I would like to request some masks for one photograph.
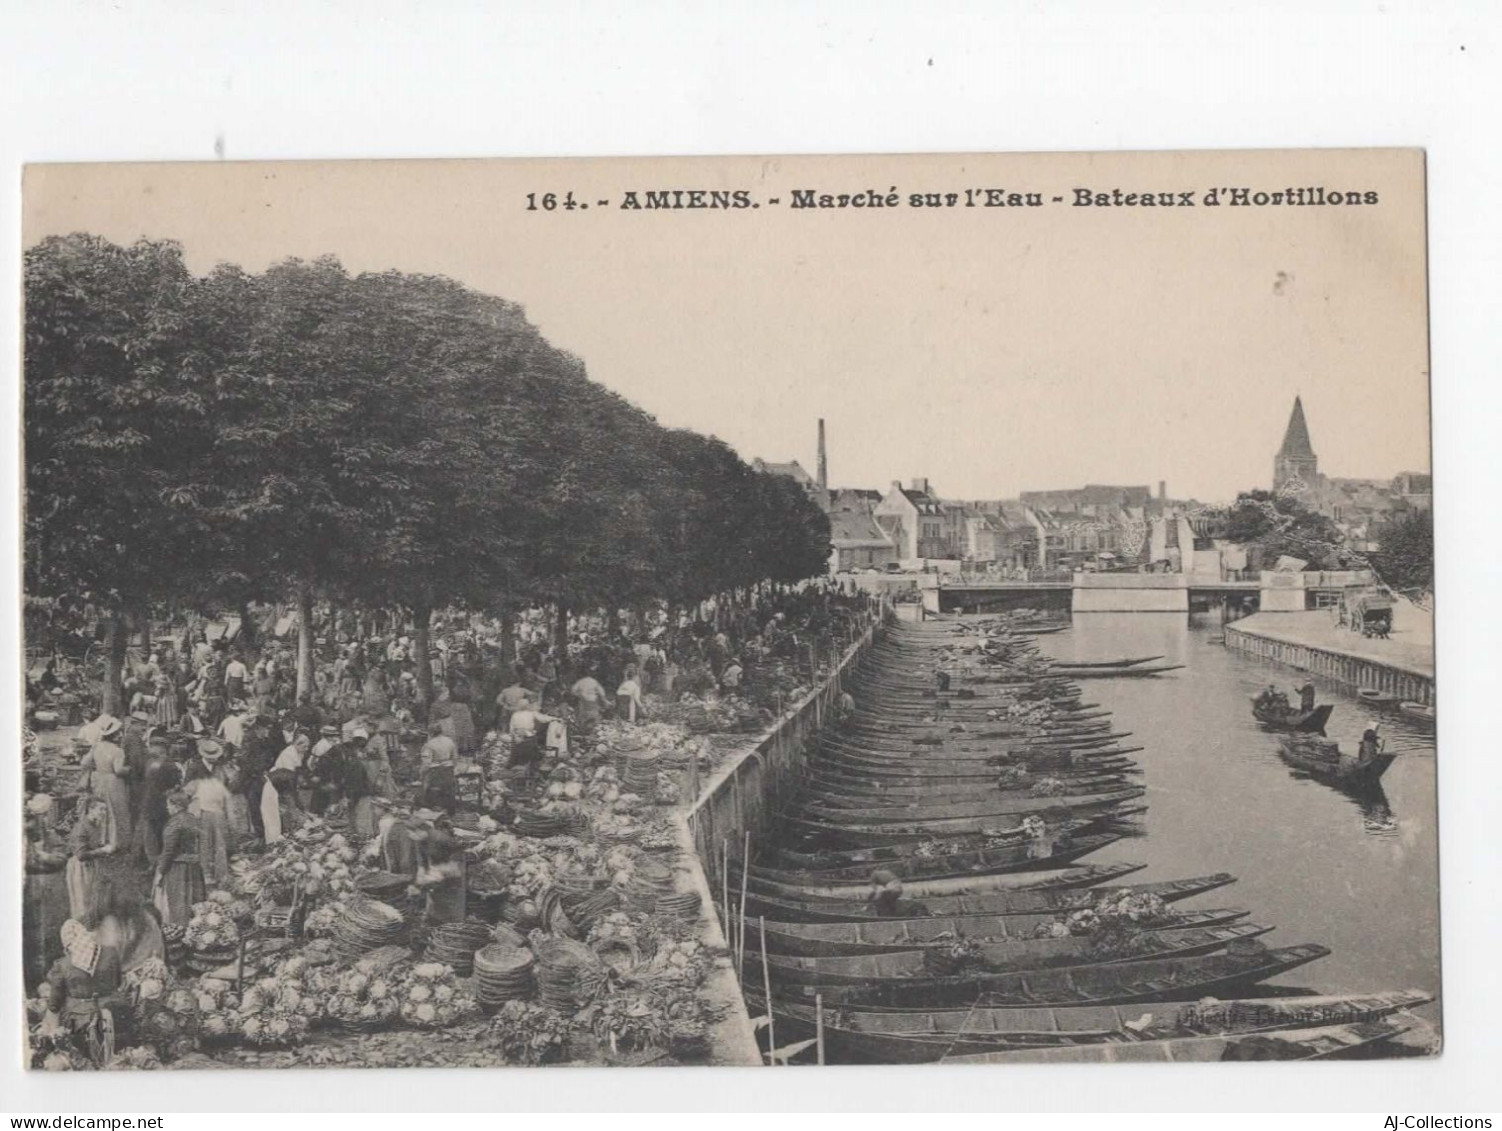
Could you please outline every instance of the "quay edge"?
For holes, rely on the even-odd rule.
[[[783,782],[802,766],[809,738],[832,717],[847,673],[860,662],[878,638],[890,609],[885,607],[882,616],[848,646],[833,669],[809,694],[790,706],[766,731],[747,737],[747,745],[706,778],[696,798],[674,814],[681,847],[688,861],[689,884],[701,896],[700,939],[707,945],[725,952],[733,948],[719,911],[724,881],[722,861],[726,849],[738,861],[748,832],[755,850],[756,838],[764,832]],[[713,1065],[761,1065],[765,1064],[733,961],[717,962],[704,989],[716,1004],[726,1008],[726,1018],[711,1031]],[[757,928],[748,921],[746,928],[748,935]]]
[[[1280,614],[1260,614],[1224,627],[1225,645],[1247,655],[1271,661],[1324,678],[1354,693],[1362,688],[1371,688],[1392,694],[1401,699],[1433,706],[1435,702],[1435,676],[1433,666],[1364,653],[1356,647],[1347,648],[1300,639],[1296,632],[1281,630],[1274,619]]]

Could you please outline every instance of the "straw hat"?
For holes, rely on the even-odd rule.
[[[200,758],[208,762],[216,761],[224,756],[224,750],[218,742],[213,740],[203,740],[198,743],[197,748]]]
[[[121,730],[122,725],[120,720],[111,716],[104,719],[100,724],[98,730],[98,734],[101,739],[105,739],[111,737],[116,734]]]
[[[35,795],[26,801],[26,813],[33,816],[43,816],[48,814],[52,811],[54,803],[52,796],[44,793]]]

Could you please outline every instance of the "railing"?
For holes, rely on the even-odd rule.
[[[1041,583],[1072,583],[1073,571],[1066,569],[1053,569],[1031,568],[998,571],[972,572],[939,575],[938,587],[981,587]]]

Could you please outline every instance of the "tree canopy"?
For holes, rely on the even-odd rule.
[[[1220,536],[1234,542],[1260,546],[1264,559],[1270,562],[1283,555],[1306,561],[1316,569],[1335,568],[1339,563],[1342,541],[1339,530],[1331,519],[1308,508],[1295,497],[1259,489],[1242,493],[1227,510]]]
[[[178,244],[151,240],[122,248],[94,235],[47,238],[26,254],[26,580],[29,594],[43,596],[85,590],[108,595],[122,607],[169,597],[211,608],[312,593],[351,604],[428,610],[453,604],[487,611],[531,601],[582,609],[660,599],[687,602],[764,579],[793,580],[823,572],[829,549],[828,519],[795,483],[751,468],[719,440],[669,428],[588,378],[584,363],[550,345],[517,305],[442,278],[389,272],[350,275],[334,258],[276,263],[258,276],[226,264],[201,277],[188,270]]]
[[[1421,594],[1434,592],[1434,554],[1432,514],[1427,510],[1418,509],[1397,514],[1380,528],[1377,535],[1379,549],[1374,557],[1379,573],[1387,584],[1397,589]]]

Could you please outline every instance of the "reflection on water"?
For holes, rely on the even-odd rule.
[[[1277,736],[1260,730],[1251,714],[1251,699],[1271,682],[1288,691],[1313,678],[1321,701],[1336,704],[1326,735],[1353,752],[1373,708],[1316,677],[1244,656],[1209,641],[1220,625],[1168,614],[1080,614],[1069,631],[1039,638],[1040,648],[1062,659],[1095,659],[1160,654],[1183,670],[1155,679],[1083,681],[1084,698],[1112,711],[1119,729],[1133,732],[1149,804],[1141,837],[1126,839],[1089,857],[1090,862],[1137,860],[1148,864],[1142,882],[1226,870],[1239,876],[1238,884],[1217,894],[1222,902],[1250,909],[1252,921],[1277,927],[1268,945],[1315,942],[1330,946],[1333,954],[1308,968],[1307,981],[1321,993],[1393,989],[1439,990],[1438,882],[1434,738],[1426,725],[1394,714],[1380,717],[1387,750],[1398,755],[1377,786],[1354,791],[1309,777],[1283,762]]]

